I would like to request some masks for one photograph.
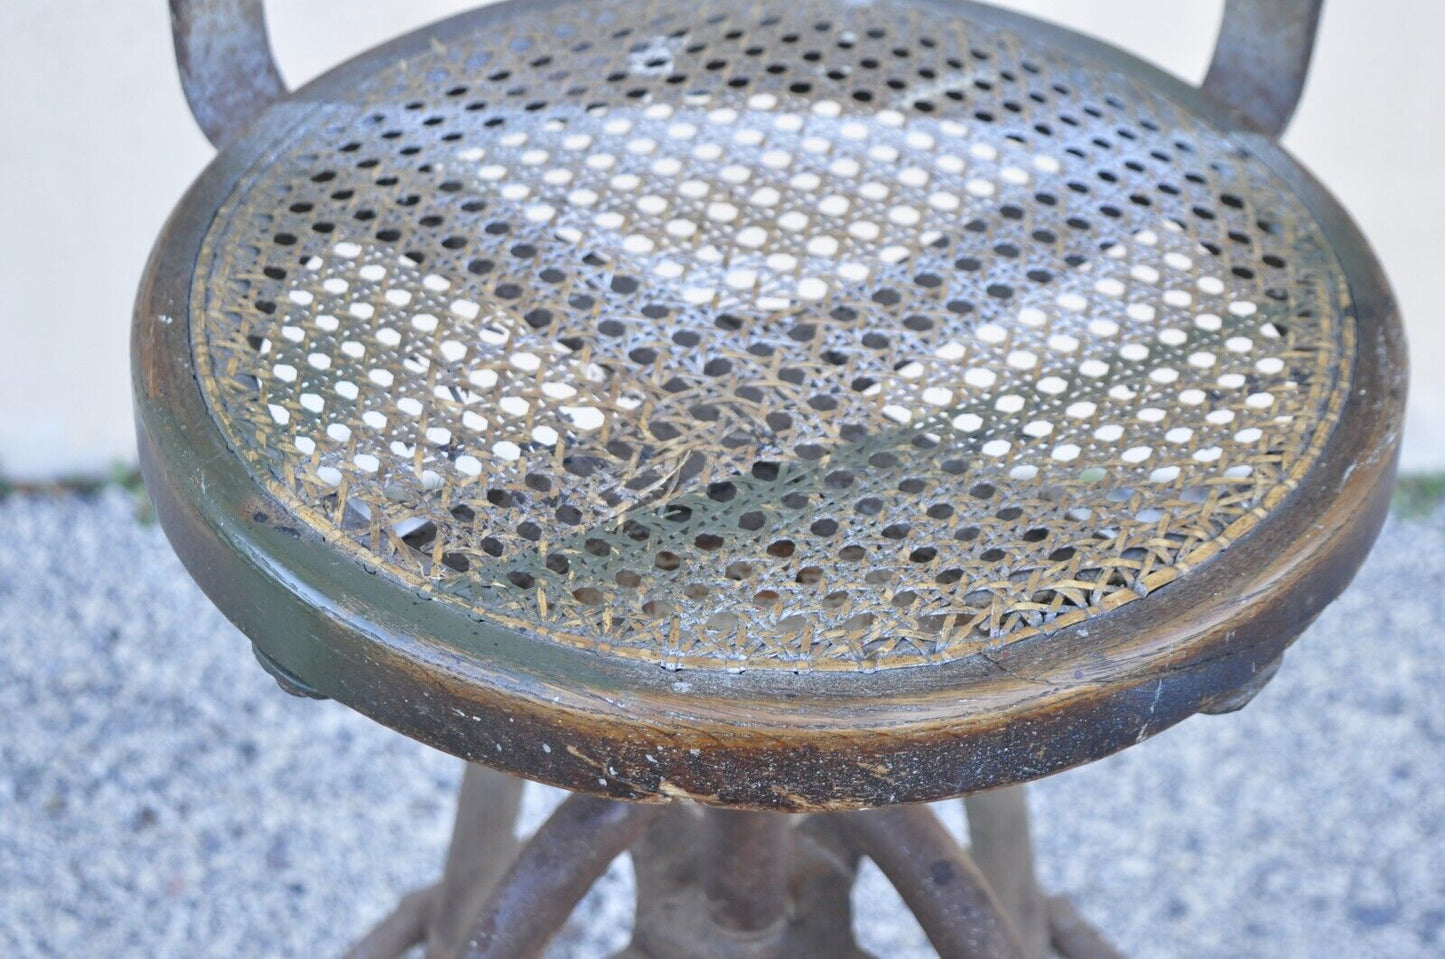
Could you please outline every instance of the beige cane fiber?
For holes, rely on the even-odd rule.
[[[524,634],[677,667],[868,670],[950,660],[1098,614],[1158,589],[1248,532],[1308,474],[1349,388],[1353,332],[1341,271],[1310,213],[1262,164],[1195,115],[1124,77],[927,3],[802,3],[600,3],[528,9],[359,81],[348,100],[318,106],[238,186],[210,226],[195,281],[192,332],[204,392],[221,431],[267,489],[320,535],[392,576]]]

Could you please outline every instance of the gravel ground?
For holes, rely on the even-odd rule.
[[[332,955],[387,911],[398,895],[435,877],[449,828],[460,764],[336,706],[287,698],[255,665],[247,645],[191,584],[155,526],[136,523],[134,500],[114,489],[89,498],[12,496],[0,503],[0,950],[4,956],[280,957]],[[1069,895],[1131,955],[1141,957],[1400,957],[1445,955],[1445,656],[1438,624],[1445,618],[1445,510],[1426,518],[1392,521],[1358,581],[1305,636],[1274,683],[1245,712],[1222,718],[1199,717],[1115,757],[1039,783],[1031,793],[1043,880]],[[551,953],[556,957],[601,957],[626,942],[632,879],[625,857],[593,891]],[[932,955],[921,934],[877,872],[868,871],[858,889],[860,939],[883,959]],[[533,826],[559,798],[556,791],[529,787],[524,817]],[[941,807],[955,829],[962,824],[957,803]]]

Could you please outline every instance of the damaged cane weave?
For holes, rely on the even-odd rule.
[[[607,1],[528,11],[360,78],[347,97],[325,101],[238,184],[209,227],[193,282],[192,340],[210,413],[255,477],[303,523],[377,570],[520,632],[609,654],[692,668],[883,669],[959,659],[1137,600],[1222,551],[1279,506],[1315,462],[1350,388],[1354,332],[1342,272],[1317,221],[1260,160],[1201,118],[1127,77],[968,18],[967,8],[899,2],[846,6]]]

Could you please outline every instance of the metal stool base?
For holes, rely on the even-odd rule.
[[[687,805],[637,805],[574,794],[523,844],[512,834],[522,781],[482,767],[468,765],[443,878],[435,885],[411,894],[347,954],[348,959],[392,959],[423,943],[427,959],[510,959],[540,955],[582,896],[620,852],[631,850],[637,879],[637,905],[632,942],[614,959],[861,959],[869,956],[852,938],[850,891],[865,855],[884,871],[943,959],[1042,959],[1055,953],[1069,959],[1105,959],[1119,955],[1066,899],[1045,897],[1036,885],[1022,786],[967,798],[971,851],[961,848],[925,806],[901,806],[858,813],[802,815],[730,811]]]

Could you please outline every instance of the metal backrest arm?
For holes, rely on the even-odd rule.
[[[194,117],[210,141],[220,149],[246,129],[268,106],[288,93],[274,59],[267,34],[262,0],[170,0],[173,39],[182,85]]]
[[[183,87],[195,118],[213,144],[220,148],[248,127],[267,107],[288,93],[274,59],[266,30],[262,0],[169,0],[176,54]],[[1213,60],[1203,85],[1205,91],[1238,113],[1250,125],[1275,136],[1282,132],[1294,111],[1304,83],[1323,0],[1228,0]]]
[[[1277,137],[1286,128],[1299,100],[1309,66],[1323,0],[1226,0],[1225,12],[1213,58],[1202,87],[1205,92],[1243,116],[1257,129]]]

